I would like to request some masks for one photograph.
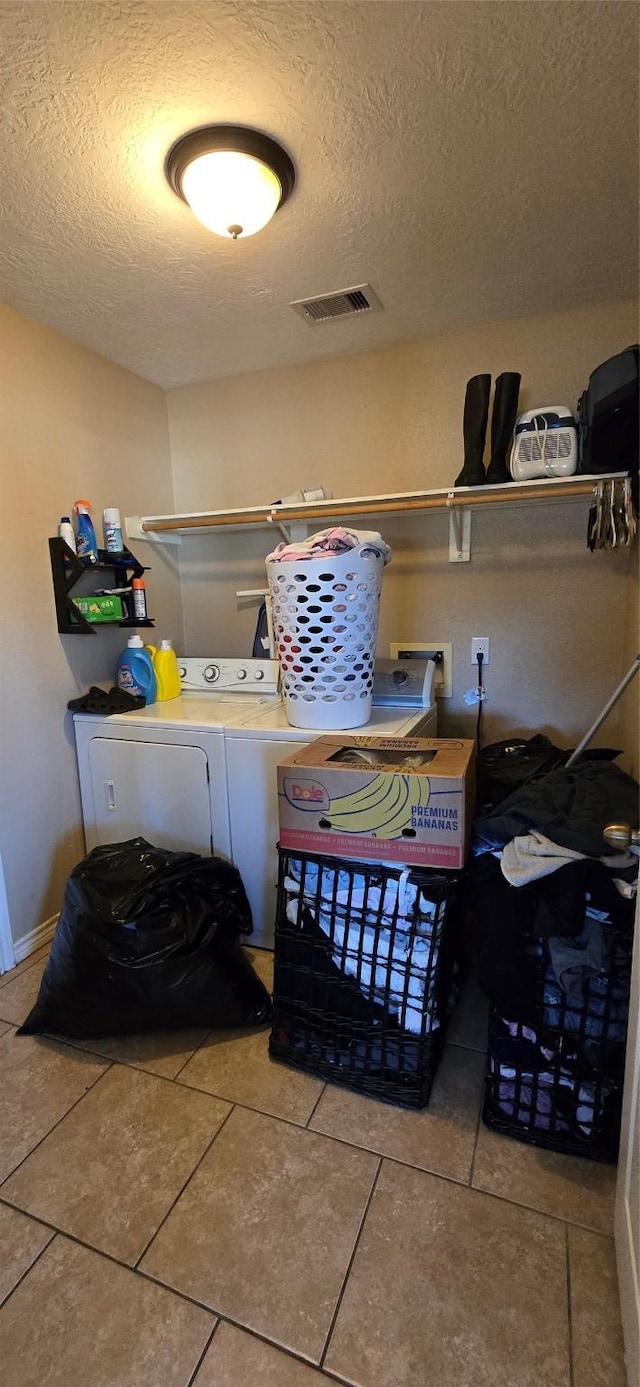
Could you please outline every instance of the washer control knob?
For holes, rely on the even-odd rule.
[[[180,678],[184,681],[187,677],[187,672],[185,666],[179,666],[179,674]]]
[[[254,676],[255,681],[262,681],[264,678],[264,670],[260,668],[255,671]]]
[[[219,667],[214,664],[206,666],[203,672],[205,681],[208,683],[215,683],[219,679],[220,673]]]
[[[247,674],[246,669],[240,667],[237,671],[236,677],[240,681],[246,680]]]
[[[405,670],[396,670],[392,672],[392,683],[397,687],[402,687],[408,682],[409,678],[408,672]]]

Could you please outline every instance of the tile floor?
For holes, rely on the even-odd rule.
[[[319,1387],[335,1381],[355,1387],[625,1387],[612,1235],[614,1172],[599,1165],[537,1151],[491,1133],[479,1125],[485,1020],[482,1000],[471,984],[452,1018],[448,1044],[429,1107],[420,1114],[383,1105],[272,1063],[267,1054],[267,1032],[185,1033],[73,1044],[15,1035],[36,996],[45,950],[0,981],[0,1360],[5,1387]],[[270,983],[271,954],[251,951],[258,971]]]

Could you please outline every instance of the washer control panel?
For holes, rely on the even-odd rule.
[[[178,662],[183,691],[226,693],[246,693],[252,690],[259,691],[261,695],[278,694],[280,673],[278,661],[222,657],[182,657]]]

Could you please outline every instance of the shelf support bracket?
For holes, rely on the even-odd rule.
[[[456,502],[456,494],[453,490],[447,493],[446,503],[449,515],[449,562],[469,562],[471,551],[471,511],[469,507],[465,507]]]
[[[268,521],[278,529],[284,540],[288,544],[304,542],[307,539],[309,531],[309,524],[305,521],[295,520],[287,521],[279,518],[272,512],[268,517]]]
[[[141,528],[144,517],[132,516],[125,518],[125,534],[127,538],[138,542],[142,540],[157,544],[182,545],[182,535],[176,530],[146,531]]]

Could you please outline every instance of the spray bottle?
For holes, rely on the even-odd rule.
[[[69,516],[63,515],[60,520],[58,528],[58,534],[60,538],[64,540],[69,549],[76,554],[76,537]]]
[[[90,563],[98,563],[98,547],[94,527],[90,516],[91,504],[88,500],[76,500],[74,504],[77,516],[76,527],[76,549],[78,556]]]

